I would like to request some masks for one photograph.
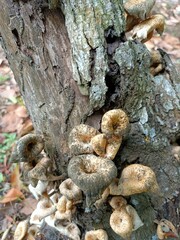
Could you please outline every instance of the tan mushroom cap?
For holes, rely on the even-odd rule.
[[[117,169],[115,165],[112,161],[90,154],[85,154],[87,155],[80,155],[72,158],[69,163],[68,168],[68,174],[69,176],[75,183],[86,195],[86,200],[91,202],[91,198],[95,197],[100,195],[105,188],[111,183],[112,179],[116,177],[117,175]],[[90,202],[86,204],[90,205],[88,204],[93,204],[95,199],[94,199],[92,203]]]
[[[72,200],[75,202],[78,201],[82,200],[82,192],[80,188],[73,182],[71,178],[69,178],[65,180],[60,184],[59,189],[61,194],[64,195],[67,199]]]
[[[121,207],[125,207],[127,204],[127,203],[126,199],[121,196],[116,196],[112,198],[109,202],[109,203],[112,208],[117,210],[123,208]]]
[[[14,235],[14,240],[22,240],[25,236],[27,232],[28,228],[28,220],[24,220],[24,221],[19,222],[15,230]]]
[[[106,153],[105,157],[111,160],[113,160],[115,157],[120,147],[122,142],[122,138],[121,136],[117,137],[118,136],[113,136],[110,138],[108,138],[108,141],[106,149]]]
[[[111,214],[110,219],[110,225],[114,232],[120,236],[125,239],[127,239],[131,236],[133,228],[133,224],[131,216],[130,216],[125,208],[121,208],[121,209],[116,210]]]
[[[155,30],[156,30],[161,36],[164,30],[165,20],[164,16],[160,14],[156,14],[145,20],[140,23],[133,28],[133,36],[131,37],[138,39],[143,43],[147,41],[152,37],[154,29]]]
[[[129,120],[127,114],[121,109],[114,109],[107,112],[103,115],[101,125],[101,129],[102,133],[106,134],[106,135],[108,138],[114,135],[119,137],[124,135],[126,132],[128,128],[129,124]]]
[[[166,219],[162,219],[159,221],[155,220],[155,222],[158,224],[157,229],[157,235],[160,240],[167,239],[169,237],[175,238],[179,238],[178,232],[177,231],[175,227],[171,222]]]
[[[127,196],[139,193],[151,191],[149,192],[157,192],[159,189],[156,178],[155,174],[151,168],[140,164],[132,164],[123,169],[119,182],[119,189],[122,196]]]
[[[38,155],[40,154],[44,147],[44,141],[42,137],[42,136],[34,134],[27,134],[19,139],[16,144],[15,149],[14,149],[10,160],[13,162],[29,162],[35,160],[33,159],[37,159]]]
[[[146,0],[148,1],[140,0],[128,0],[124,5],[124,7],[126,11],[129,15],[133,15],[134,17],[139,18],[142,20],[143,20],[149,17],[151,11],[153,6],[154,6],[155,2],[155,0]]]
[[[93,153],[93,149],[91,144],[90,143],[90,142],[92,138],[93,137],[99,133],[96,129],[88,125],[82,124],[75,126],[72,130],[69,135],[69,140],[68,142],[70,150],[73,155],[78,155],[82,154]]]
[[[94,230],[86,232],[85,236],[85,240],[108,240],[108,236],[105,230],[101,229],[97,229],[99,230]]]
[[[107,139],[105,135],[106,134],[98,134],[91,139],[91,144],[93,149],[95,153],[101,157],[104,157],[106,152]]]

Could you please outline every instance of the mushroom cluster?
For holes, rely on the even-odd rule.
[[[133,34],[132,37],[141,41],[141,42],[145,42],[149,40],[153,35],[155,29],[160,35],[162,35],[162,34],[164,30],[165,20],[164,16],[160,14],[152,15],[151,16],[151,11],[155,3],[155,0],[150,0],[146,1],[142,0],[128,0],[124,5],[124,7],[126,15],[126,32],[133,30]]]
[[[116,155],[118,151],[121,144],[123,135],[128,131],[129,121],[126,113],[121,109],[115,109],[107,112],[103,115],[101,123],[101,133],[94,128],[85,124],[81,124],[73,128],[69,136],[69,146],[71,153],[73,156],[70,161],[68,165],[68,175],[73,181],[83,192],[86,196],[86,202],[87,210],[92,206],[102,193],[110,184],[117,175],[117,169],[113,161],[112,161]]]

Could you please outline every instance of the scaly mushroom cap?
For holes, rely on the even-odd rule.
[[[111,137],[114,135],[119,137],[124,135],[126,132],[128,128],[129,122],[128,117],[124,111],[120,109],[115,109],[107,112],[103,115],[101,125],[101,129],[102,133],[106,134],[106,137]]]
[[[121,209],[121,208],[126,206],[127,204],[127,203],[126,199],[121,196],[116,196],[112,198],[109,202],[110,206],[114,209],[118,210]]]
[[[179,237],[178,233],[176,229],[173,224],[169,221],[165,219],[161,219],[160,221],[155,221],[158,225],[157,229],[157,233],[158,237],[160,240],[167,239],[168,237],[177,238]]]
[[[151,191],[152,192],[157,192],[159,189],[156,179],[155,173],[154,173],[152,169],[146,166],[139,164],[132,164],[123,169],[119,182],[119,189],[122,196],[127,196],[139,193]]]
[[[85,193],[87,198],[88,197],[99,196],[104,189],[111,183],[112,179],[116,177],[117,175],[117,169],[115,165],[112,161],[90,154],[85,154],[87,155],[80,155],[72,158],[69,163],[68,168],[68,174],[69,176],[81,190]]]
[[[104,157],[106,152],[107,139],[106,138],[105,134],[98,134],[91,139],[91,144],[93,149],[95,153],[101,157]]]
[[[89,153],[93,153],[93,149],[91,143],[90,145],[91,138],[98,134],[99,132],[94,128],[88,125],[82,124],[80,124],[72,129],[69,136],[69,146],[70,150],[73,155],[77,155]]]
[[[107,158],[111,160],[113,160],[115,157],[120,147],[122,142],[122,138],[121,136],[117,137],[118,136],[113,136],[109,138],[108,137],[108,142],[106,148],[106,153],[105,158]]]
[[[15,230],[14,235],[14,240],[22,240],[26,234],[28,229],[28,220],[24,220],[24,221],[19,222]]]
[[[47,177],[48,168],[52,163],[51,159],[46,157],[43,157],[36,165],[32,170],[30,170],[28,175],[30,179],[33,178],[43,181],[47,181],[48,175]]]
[[[156,14],[145,20],[140,23],[133,28],[133,36],[131,37],[138,39],[143,42],[145,42],[150,39],[151,36],[152,38],[153,32],[155,29],[161,36],[164,30],[165,20],[164,16],[160,15],[161,14]]]
[[[133,227],[133,224],[131,216],[130,216],[125,208],[121,208],[121,209],[116,210],[111,214],[110,219],[110,225],[114,232],[120,236],[125,239],[127,239],[131,236]]]
[[[11,156],[11,162],[29,162],[34,160],[35,158],[36,160],[39,154],[40,154],[44,147],[44,141],[42,137],[34,134],[28,134],[22,137],[18,140]]]
[[[67,199],[72,200],[75,202],[81,200],[82,198],[82,192],[80,188],[72,181],[73,180],[69,178],[65,180],[60,184],[59,188],[60,192],[60,193],[66,197]]]
[[[94,230],[86,232],[85,236],[85,240],[108,240],[108,236],[105,230],[101,229],[97,229],[99,230]]]
[[[124,5],[124,7],[126,11],[129,15],[133,15],[134,17],[139,18],[142,20],[147,19],[145,18],[149,17],[151,10],[155,3],[155,0],[128,0]]]
[[[133,225],[133,231],[135,231],[140,227],[144,225],[144,224],[139,216],[137,212],[131,205],[127,205],[126,208],[127,212],[128,212],[132,219]]]

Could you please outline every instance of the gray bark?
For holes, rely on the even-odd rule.
[[[178,210],[179,198],[180,163],[172,152],[175,145],[179,145],[179,88],[180,84],[178,75],[167,54],[160,50],[164,63],[164,71],[153,78],[149,71],[150,65],[150,54],[144,45],[136,41],[126,41],[124,30],[125,21],[123,15],[122,1],[111,0],[83,1],[61,1],[61,8],[51,10],[43,7],[43,1],[26,1],[0,0],[0,23],[1,41],[34,125],[36,132],[43,135],[46,141],[46,151],[49,156],[56,164],[59,174],[66,172],[67,164],[70,158],[67,142],[69,133],[73,127],[82,122],[99,128],[102,115],[105,111],[115,108],[123,108],[129,115],[131,126],[131,130],[123,140],[123,143],[114,161],[119,171],[118,178],[123,167],[131,163],[139,163],[149,166],[155,171],[161,191],[160,195],[144,194],[131,196],[127,199],[137,210],[145,225],[133,233],[132,239],[150,240],[156,233],[156,226],[153,222],[155,218],[166,218],[173,222],[176,227],[180,222]],[[109,217],[112,211],[108,204],[99,210],[94,210],[90,213],[85,213],[82,205],[74,220],[81,226],[82,234],[82,240],[86,230],[95,228],[105,228],[111,240],[122,239],[114,233],[109,225]]]

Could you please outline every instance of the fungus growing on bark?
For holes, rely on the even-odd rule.
[[[106,187],[111,183],[112,179],[116,177],[117,175],[117,169],[115,165],[112,161],[90,154],[85,154],[87,155],[81,155],[73,157],[70,161],[68,167],[68,174],[69,176],[81,190],[85,193],[86,197],[86,201],[87,207],[90,207],[95,201]]]
[[[154,222],[158,224],[157,229],[157,235],[160,240],[167,239],[168,237],[173,238],[179,238],[178,232],[177,231],[173,224],[169,221],[165,219],[161,219],[160,221],[156,220]]]
[[[73,180],[69,178],[65,180],[60,184],[59,189],[61,194],[65,196],[68,200],[73,200],[71,201],[76,202],[82,200],[82,192],[80,188],[72,181]]]
[[[161,14],[156,14],[145,20],[140,23],[133,28],[133,36],[131,37],[138,39],[143,43],[147,41],[152,37],[154,30],[156,30],[161,36],[164,30],[165,21],[164,16],[160,15]]]
[[[56,206],[52,204],[52,202],[47,198],[45,197],[41,199],[38,203],[36,207],[36,208],[31,215],[30,220],[30,222],[31,224],[42,225],[43,222],[42,221],[44,218],[52,214],[56,211]]]
[[[30,162],[36,159],[43,149],[44,147],[44,141],[42,137],[42,136],[34,134],[27,134],[19,139],[16,144],[15,148],[12,153],[11,158],[11,162]]]
[[[155,174],[152,169],[146,166],[139,164],[132,164],[123,169],[121,176],[119,180],[119,184],[118,186],[120,191],[120,195],[125,196],[127,196],[139,193],[146,192],[157,192],[159,189],[156,178]]]
[[[155,3],[155,0],[147,0],[149,1],[141,0],[128,0],[124,5],[125,10],[128,14],[140,19],[143,20],[149,17],[150,15],[150,13]]]
[[[108,142],[107,144],[105,158],[107,158],[111,160],[113,160],[115,157],[119,149],[122,142],[122,138],[121,136],[117,137],[119,136],[113,136],[108,138]]]
[[[76,224],[71,222],[72,223],[68,223],[64,225],[60,224],[62,223],[61,221],[57,221],[57,220],[55,216],[56,215],[52,215],[50,216],[49,216],[45,218],[45,222],[50,226],[54,228],[62,234],[72,239],[73,240],[80,240],[80,235],[81,233],[79,229]]]
[[[91,144],[90,143],[90,142],[92,138],[93,137],[99,133],[96,129],[90,126],[84,124],[80,124],[80,125],[74,127],[70,133],[69,138],[69,146],[70,150],[73,155],[78,155],[82,154],[93,153],[93,149]]]
[[[25,236],[27,232],[28,228],[28,220],[24,220],[24,221],[19,222],[15,230],[14,235],[14,240],[22,240]]]
[[[94,204],[97,209],[100,208],[107,199],[110,193],[109,187],[107,187],[103,192],[100,199],[97,200]]]
[[[46,192],[48,184],[48,181],[42,181],[40,179],[35,187],[31,186],[33,185],[31,184],[30,183],[28,187],[30,191],[37,200],[38,200],[40,196],[42,196],[43,193]]]
[[[108,240],[108,236],[105,230],[101,229],[97,229],[99,230],[94,230],[86,232],[85,236],[85,240]]]
[[[153,50],[155,51],[151,51],[151,60],[150,73],[154,76],[156,75],[164,69],[164,66],[162,57],[159,51],[157,50]]]
[[[115,211],[111,214],[110,219],[110,225],[114,232],[123,238],[126,239],[130,238],[130,237],[132,233],[133,228],[133,224],[131,216],[130,216],[125,208],[120,208],[122,209],[114,210]]]
[[[90,143],[91,143],[93,149],[95,153],[101,157],[104,157],[106,153],[107,138],[106,138],[105,134],[98,134],[92,138]]]
[[[118,184],[119,180],[120,179],[117,178],[113,179],[113,180],[109,186],[110,194],[111,195],[120,195],[121,193],[118,187]]]
[[[117,210],[127,205],[127,203],[126,199],[121,196],[116,196],[112,198],[109,202],[109,203],[112,208]]]
[[[121,109],[114,109],[105,113],[102,118],[101,126],[101,130],[106,136],[108,139],[109,137],[111,138],[112,136],[121,137],[127,132],[129,124],[129,120],[127,114]]]

